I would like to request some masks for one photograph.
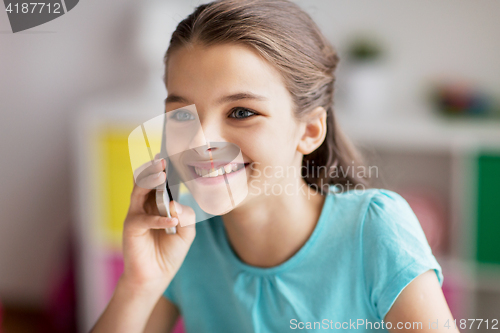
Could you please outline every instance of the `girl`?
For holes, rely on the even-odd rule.
[[[171,202],[174,218],[158,217],[153,192],[135,185],[123,233],[124,271],[111,300],[92,332],[169,332],[180,313],[187,332],[282,332],[297,329],[317,330],[332,329],[435,332],[458,332],[441,290],[443,279],[441,268],[432,253],[418,221],[406,201],[395,192],[367,187],[369,178],[356,153],[336,124],[333,108],[334,72],[338,62],[337,54],[308,15],[293,3],[283,0],[224,0],[202,5],[178,25],[165,56],[165,83],[169,94],[166,101],[166,112],[195,103],[207,142],[231,142],[239,146],[244,160],[249,192],[245,199],[230,212],[196,224],[194,212],[190,207]],[[165,182],[164,159],[157,161],[148,180],[152,187]],[[166,234],[163,228],[178,226],[177,235]]]

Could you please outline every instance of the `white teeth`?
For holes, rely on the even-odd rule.
[[[236,163],[231,163],[226,165],[215,170],[211,169],[205,169],[197,167],[194,167],[195,173],[199,176],[207,178],[221,176],[224,174],[228,174],[235,171],[240,170],[243,166]]]

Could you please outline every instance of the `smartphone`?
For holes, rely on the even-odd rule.
[[[158,210],[161,216],[165,216],[171,218],[169,206],[170,201],[174,201],[174,197],[168,186],[169,172],[171,173],[173,169],[173,165],[170,164],[166,150],[166,135],[165,131],[166,125],[166,115],[164,122],[162,132],[161,146],[160,157],[165,159],[167,163],[166,172],[167,177],[165,182],[156,188],[156,202]],[[176,227],[165,228],[166,234],[176,234]],[[175,197],[177,200],[177,193],[175,193]]]

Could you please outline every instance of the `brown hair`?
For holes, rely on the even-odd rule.
[[[360,176],[352,170],[363,165],[361,156],[338,127],[333,110],[333,101],[335,77],[334,73],[339,60],[337,53],[308,14],[297,5],[287,0],[220,0],[200,5],[189,16],[179,23],[171,38],[170,44],[164,58],[166,70],[169,57],[177,48],[197,43],[207,46],[224,43],[237,43],[250,46],[279,70],[292,97],[295,107],[294,113],[299,118],[320,105],[327,111],[327,131],[325,140],[316,151],[303,157],[302,175],[308,184],[322,190],[324,185],[337,184],[344,186],[361,184],[366,188],[369,184],[369,179],[366,174]]]

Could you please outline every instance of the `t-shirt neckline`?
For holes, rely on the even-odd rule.
[[[332,190],[328,191],[327,195],[324,201],[321,213],[317,223],[312,233],[304,245],[290,258],[284,262],[276,266],[270,267],[260,267],[247,264],[240,260],[230,245],[224,225],[221,216],[216,216],[217,219],[216,224],[220,231],[223,249],[227,254],[231,262],[237,267],[244,271],[258,275],[270,275],[279,273],[290,269],[301,261],[308,253],[311,247],[320,234],[328,217],[328,213],[330,210],[336,189],[332,188]]]

